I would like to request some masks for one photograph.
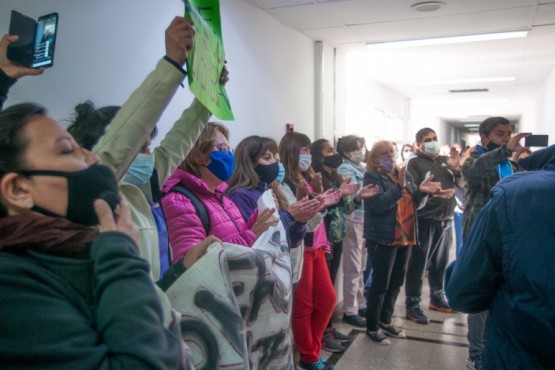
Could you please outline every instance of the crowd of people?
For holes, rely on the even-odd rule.
[[[166,30],[166,54],[122,106],[95,107],[90,100],[78,105],[68,130],[47,115],[46,109],[35,103],[16,104],[0,111],[0,356],[3,369],[105,369],[116,368],[195,369],[195,349],[186,347],[182,334],[186,325],[166,292],[180,281],[190,279],[188,274],[212,246],[232,244],[248,250],[263,236],[279,227],[284,231],[292,304],[281,303],[290,320],[285,329],[292,333],[294,345],[279,348],[280,367],[302,369],[334,369],[320,351],[342,352],[351,338],[333,327],[338,272],[343,269],[343,322],[365,329],[370,341],[383,345],[392,344],[388,337],[405,338],[405,333],[392,319],[400,289],[405,284],[405,318],[425,326],[429,321],[420,304],[426,272],[430,293],[428,309],[450,314],[455,309],[468,313],[469,367],[482,368],[553,368],[554,288],[552,270],[554,222],[551,213],[555,158],[553,146],[520,159],[522,134],[512,135],[509,121],[501,117],[487,118],[480,126],[481,143],[465,152],[441,155],[438,137],[431,127],[417,131],[414,144],[404,144],[399,152],[393,142],[380,139],[367,149],[362,136],[345,135],[336,142],[325,139],[312,140],[301,132],[288,132],[280,140],[254,135],[242,139],[233,151],[229,143],[230,130],[221,123],[209,122],[211,114],[196,98],[172,127],[156,149],[150,148],[159,118],[187,74],[183,67],[193,43],[194,29],[191,21],[177,16]],[[44,69],[29,69],[6,59],[7,45],[18,38],[7,34],[0,43],[0,107],[18,78],[42,74]],[[251,353],[263,346],[245,339],[245,363],[260,369],[273,362],[271,350],[254,364]],[[462,244],[458,260],[448,269],[450,249],[457,231],[456,208],[462,213]],[[280,291],[269,283],[258,290],[266,293],[251,299],[279,299]],[[222,287],[229,295],[240,294],[246,287],[232,284]],[[271,194],[272,208],[260,208],[265,194]],[[256,322],[239,306],[246,327]],[[291,363],[293,346],[299,351],[299,363]],[[228,72],[224,66],[219,83],[228,83]],[[232,320],[222,321],[227,330],[236,330]],[[529,204],[530,211],[524,211],[521,202]]]

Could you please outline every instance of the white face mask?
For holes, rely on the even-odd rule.
[[[310,167],[312,159],[312,156],[309,154],[300,154],[299,161],[299,168],[302,172],[306,171]]]
[[[351,157],[350,160],[355,163],[358,164],[359,164],[363,161],[364,157],[364,155],[362,151],[360,150],[358,151],[354,151],[351,153]]]
[[[441,147],[438,141],[432,141],[430,142],[425,142],[424,145],[424,154],[431,156],[436,156],[439,154]]]

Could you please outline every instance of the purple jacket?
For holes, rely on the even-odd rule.
[[[243,188],[235,188],[227,195],[238,207],[245,221],[248,222],[251,217],[257,208],[257,201],[267,189],[263,186],[259,186],[251,189]],[[288,243],[290,248],[298,247],[302,241],[306,233],[305,223],[296,222],[288,211],[279,211],[279,217],[285,229]]]
[[[166,182],[162,188],[162,204],[166,218],[169,234],[169,240],[171,245],[173,262],[178,259],[194,246],[207,237],[199,217],[191,201],[182,194],[170,191],[172,187],[179,183],[197,195],[200,200],[205,206],[209,215],[211,228],[210,234],[218,237],[221,241],[250,247],[256,241],[256,236],[249,228],[236,205],[223,194],[227,187],[227,183],[222,183],[213,193],[205,182],[194,175],[178,168]]]

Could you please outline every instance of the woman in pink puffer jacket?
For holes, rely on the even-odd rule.
[[[214,235],[222,241],[250,247],[259,235],[278,220],[272,215],[273,211],[265,211],[261,213],[254,212],[251,218],[246,223],[239,210],[233,202],[223,194],[228,186],[225,182],[232,174],[234,167],[234,159],[228,142],[229,132],[222,124],[208,123],[194,146],[179,167],[166,182],[162,188],[162,204],[167,222],[173,262],[178,259],[194,246],[202,241],[209,235]],[[171,189],[179,183],[197,196],[205,207],[210,219],[210,229],[207,235],[200,218],[191,200],[182,194]]]

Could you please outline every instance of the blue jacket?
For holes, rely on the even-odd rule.
[[[364,222],[364,238],[368,240],[377,241],[393,241],[395,229],[397,208],[397,203],[402,197],[402,189],[398,184],[394,183],[386,173],[373,169],[366,172],[364,176],[364,186],[371,184],[379,185],[380,191],[376,196],[364,199],[364,209],[365,213]],[[410,195],[412,196],[415,214],[415,224],[417,221],[416,210],[424,206],[428,197],[419,192],[418,188],[414,183],[409,173],[406,173],[406,188]]]
[[[522,172],[503,178],[492,191],[492,198],[483,208],[473,226],[457,263],[450,267],[447,275],[446,290],[451,308],[472,314],[490,309],[485,350],[482,359],[483,369],[555,369],[555,168],[553,164],[540,171]]]

